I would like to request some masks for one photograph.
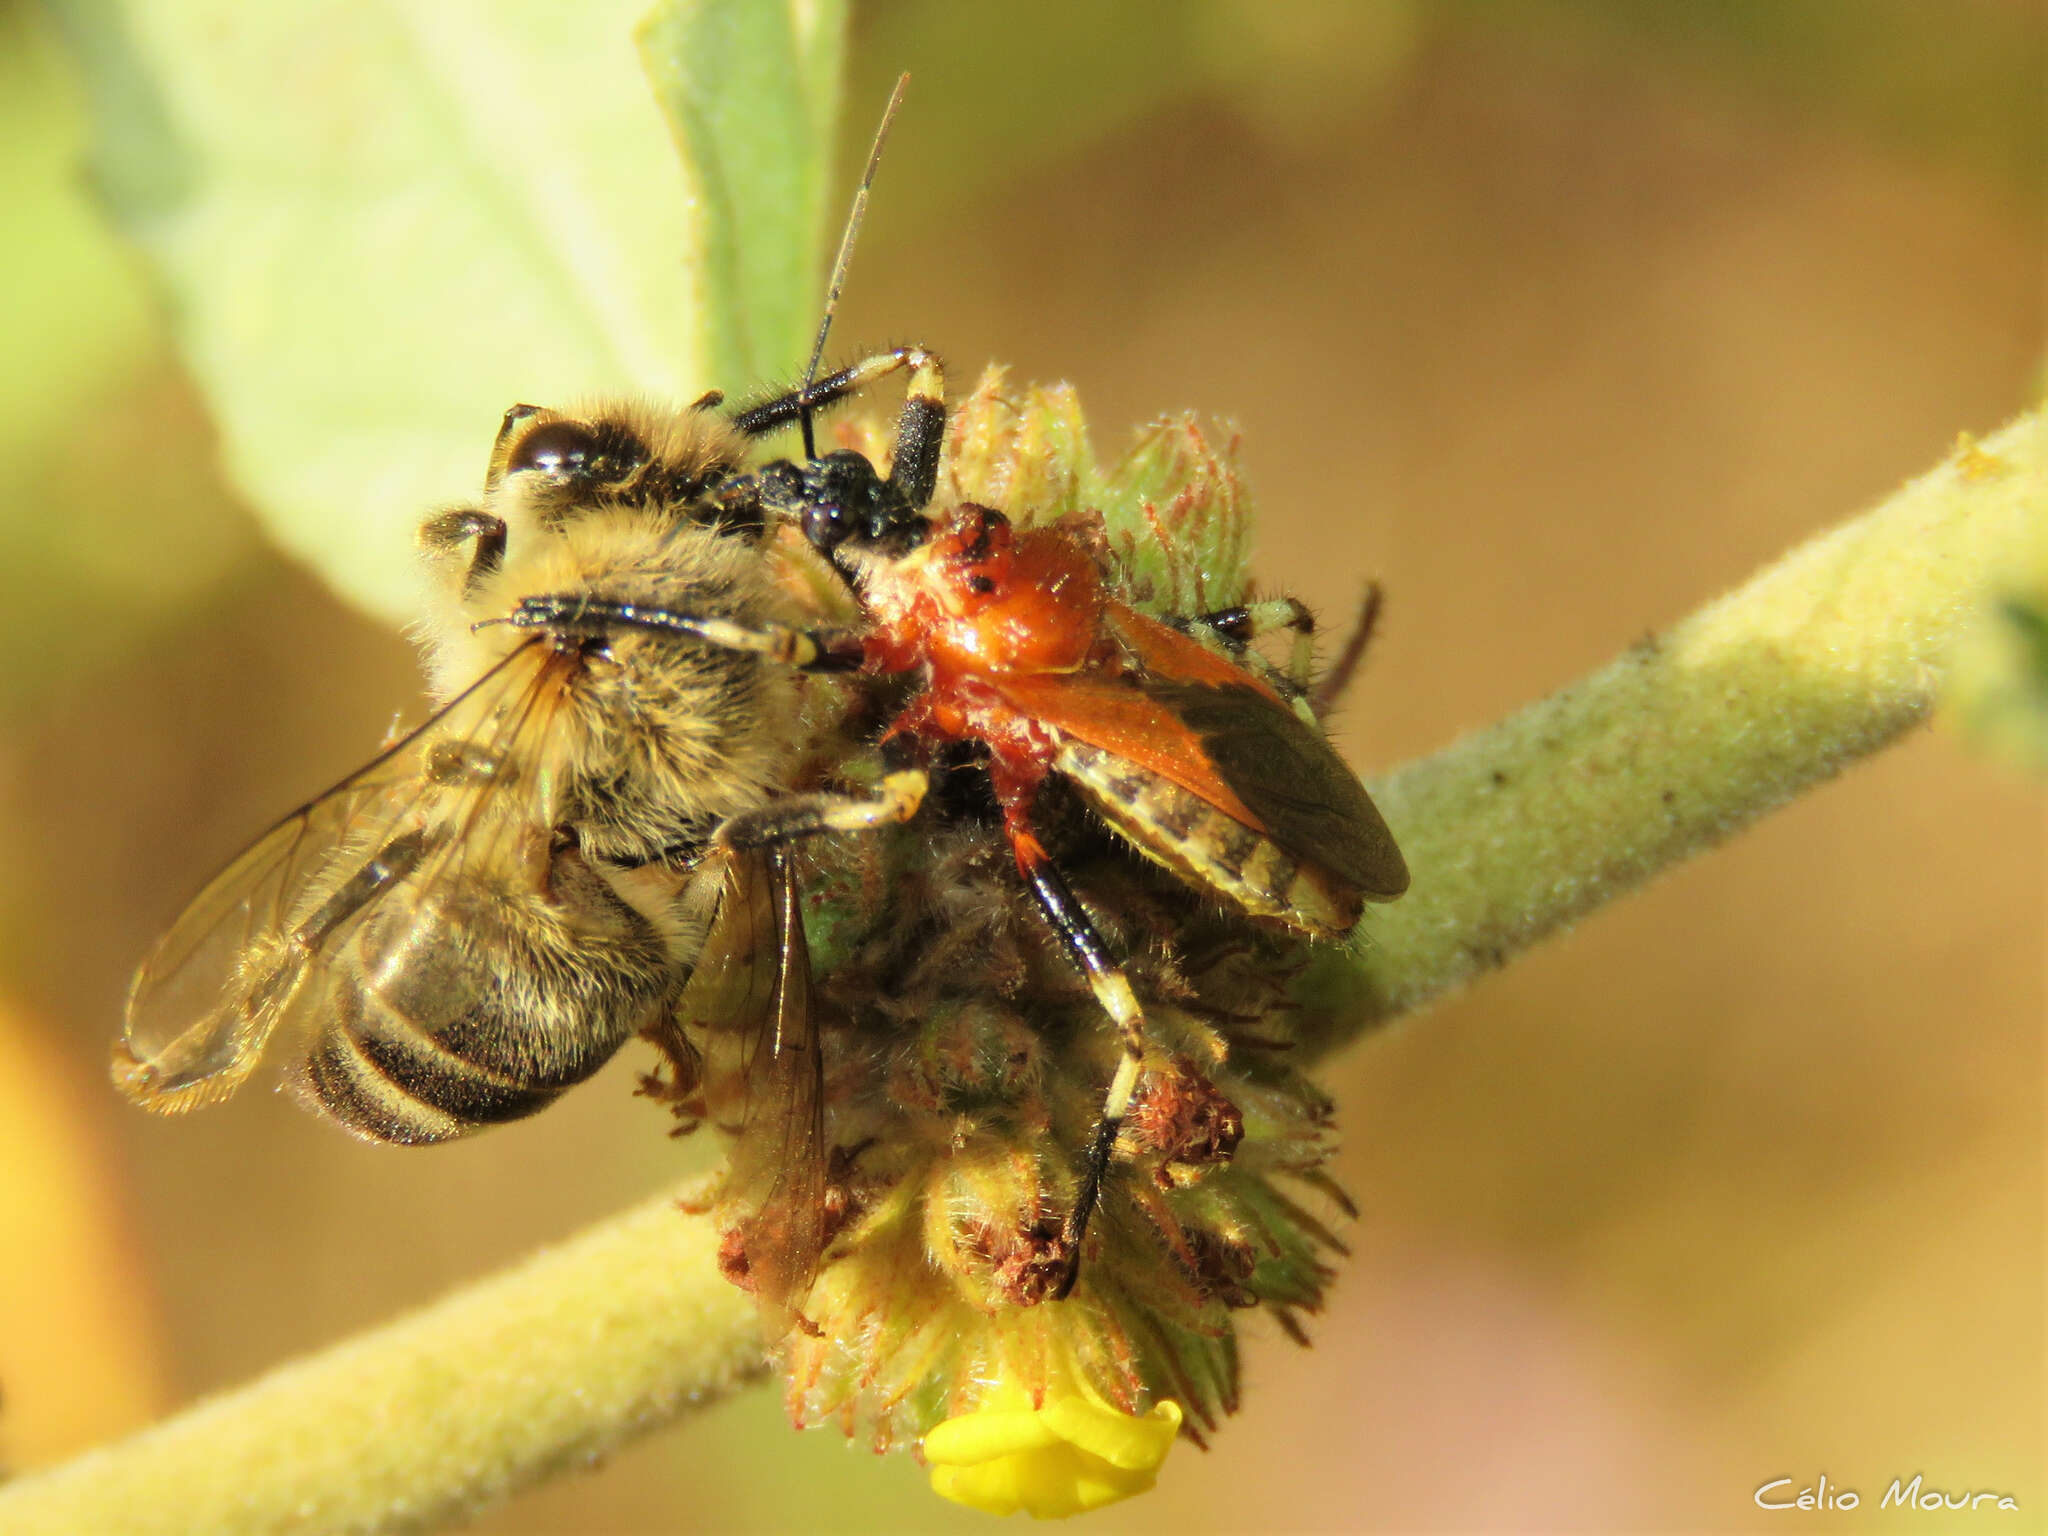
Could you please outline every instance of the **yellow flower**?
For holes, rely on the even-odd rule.
[[[936,1426],[923,1439],[923,1455],[930,1465],[933,1490],[947,1499],[1002,1516],[1023,1509],[1036,1518],[1065,1518],[1149,1491],[1179,1431],[1183,1415],[1178,1402],[1163,1399],[1144,1415],[1124,1414],[1075,1382],[1048,1390],[1043,1405],[1034,1407],[1029,1392],[1014,1383],[1002,1383],[975,1409]]]

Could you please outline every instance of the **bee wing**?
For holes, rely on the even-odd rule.
[[[704,1078],[707,1112],[715,1124],[734,1139],[720,1205],[744,1256],[746,1283],[786,1327],[808,1292],[826,1241],[827,1160],[823,1119],[824,1084],[802,915],[787,851],[773,849],[736,852],[727,869],[725,895],[680,1006],[685,1019],[705,1029]]]
[[[547,826],[548,774],[517,771],[523,738],[544,726],[554,679],[553,652],[536,638],[517,649],[413,732],[318,798],[292,812],[243,851],[203,888],[140,967],[129,992],[124,1033],[114,1050],[114,1080],[127,1096],[146,1107],[172,1113],[220,1099],[245,1082],[279,1023],[323,993],[309,982],[337,941],[397,884],[455,879],[474,858],[502,859],[519,827]]]

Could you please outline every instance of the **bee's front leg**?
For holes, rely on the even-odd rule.
[[[436,515],[423,524],[418,533],[419,543],[430,559],[441,560],[454,556],[464,543],[474,543],[467,571],[462,575],[462,588],[465,592],[474,590],[481,580],[501,565],[506,551],[508,535],[507,525],[502,518],[478,508],[462,508]]]

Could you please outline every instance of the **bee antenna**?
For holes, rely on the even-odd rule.
[[[816,459],[810,390],[816,378],[872,186],[888,135],[911,78],[907,71],[900,75],[886,106],[850,210],[834,264],[823,315],[814,346],[798,395],[799,420],[805,459]]]

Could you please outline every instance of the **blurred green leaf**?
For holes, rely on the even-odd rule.
[[[218,421],[228,473],[277,539],[360,605],[393,620],[416,613],[411,532],[425,509],[475,495],[499,412],[516,401],[555,402],[628,391],[682,400],[725,381],[709,367],[709,337],[738,326],[723,314],[745,298],[735,278],[753,262],[794,264],[781,242],[817,223],[812,211],[761,237],[720,227],[733,210],[685,176],[634,47],[645,0],[603,0],[572,6],[529,0],[439,0],[431,6],[369,6],[321,0],[255,7],[236,0],[55,0],[60,20],[84,64],[99,129],[97,179],[117,215],[153,261],[172,305],[178,342]],[[730,164],[789,188],[820,178],[830,108],[805,89],[837,59],[837,8],[790,6],[709,0],[666,10],[651,23],[725,48],[723,70],[692,72],[691,88],[730,97],[697,113],[722,133],[750,123],[763,146],[753,161],[693,155],[692,164]],[[705,251],[748,251],[692,280]],[[764,76],[791,88],[762,94]]]
[[[705,213],[698,269],[710,373],[731,393],[772,380],[790,380],[806,354],[819,309],[828,228],[828,151],[839,108],[846,8],[839,0],[800,6],[708,0],[667,0],[650,14],[638,34],[643,60]]]
[[[1414,67],[1433,53],[1487,43],[1617,60],[1626,68],[1707,75],[1839,130],[1965,166],[2038,210],[2048,151],[2048,96],[2040,88],[2048,62],[2048,30],[2036,0],[1713,0],[1371,0],[1371,4],[1275,5],[1263,0],[1182,0],[1181,4],[1115,8],[1080,0],[1043,0],[997,24],[990,9],[940,0],[892,0],[862,8],[859,46],[849,64],[854,100],[875,99],[905,62],[916,59],[915,116],[946,123],[945,133],[904,133],[891,153],[890,179],[919,184],[934,202],[966,203],[956,216],[973,216],[978,190],[1033,168],[1070,161],[1148,115],[1194,99],[1225,106],[1240,127],[1282,147],[1362,131],[1369,112],[1415,80]]]
[[[0,497],[0,646],[39,648],[40,664],[10,669],[0,684],[0,715],[73,685],[79,673],[121,657],[155,627],[214,589],[253,544],[252,529],[211,477],[212,435],[174,369],[142,264],[99,214],[77,170],[87,134],[83,93],[45,15],[19,0],[0,0],[0,133],[10,152],[0,160],[0,245],[10,265],[0,292],[0,461],[36,468]],[[138,497],[138,480],[146,471],[149,494]]]
[[[84,402],[99,396],[148,357],[153,337],[146,295],[80,194],[73,173],[82,135],[78,104],[52,47],[34,13],[0,8],[0,139],[9,149],[0,160],[0,248],[8,252],[8,281],[0,287],[0,444],[17,463],[19,452],[76,419]]]

